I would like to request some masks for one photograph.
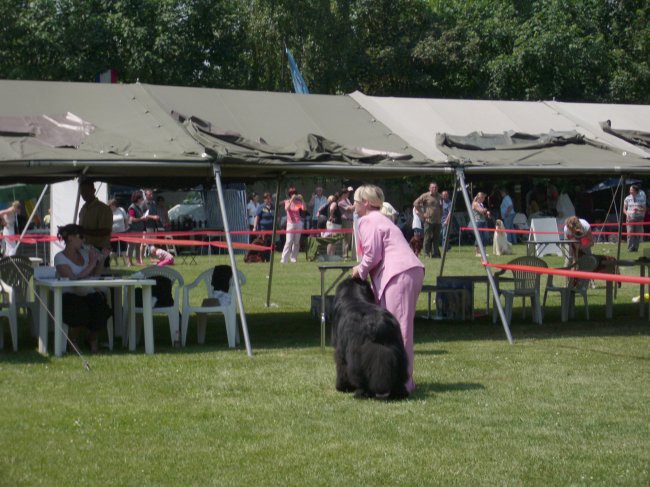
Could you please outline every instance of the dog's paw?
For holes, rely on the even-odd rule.
[[[361,389],[356,389],[354,392],[354,397],[357,399],[367,399],[371,397],[374,397],[374,394],[372,394],[368,391]]]
[[[339,384],[338,382],[335,386],[336,390],[340,392],[344,392],[346,393],[353,392],[354,388],[349,384],[345,383]]]
[[[390,397],[391,400],[400,400],[405,399],[409,397],[409,394],[406,388],[407,387],[402,386],[402,387],[398,389],[391,392]]]

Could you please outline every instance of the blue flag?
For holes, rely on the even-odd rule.
[[[288,49],[289,48],[284,48],[287,55],[288,61],[295,93],[304,94],[310,94],[306,83],[300,71],[294,58]]]

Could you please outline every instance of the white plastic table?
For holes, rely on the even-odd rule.
[[[96,278],[76,280],[63,279],[59,278],[35,279],[35,289],[40,299],[41,307],[39,315],[39,353],[47,354],[48,338],[48,291],[53,291],[54,297],[54,353],[57,357],[62,355],[63,351],[64,338],[62,324],[62,296],[64,288],[79,287],[100,288],[105,287],[128,288],[129,332],[129,351],[135,351],[136,342],[135,309],[135,289],[140,286],[143,290],[143,321],[145,348],[145,354],[154,354],[153,328],[151,290],[157,281],[150,279],[115,278]],[[118,310],[114,310],[115,315]]]

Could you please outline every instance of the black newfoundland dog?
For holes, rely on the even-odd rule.
[[[393,315],[375,303],[375,296],[368,282],[357,279],[348,278],[338,286],[335,297],[334,307],[336,380],[336,389],[343,392],[354,392],[357,398],[402,399],[408,396],[405,386],[408,377],[407,366],[407,357],[403,343],[399,324]]]

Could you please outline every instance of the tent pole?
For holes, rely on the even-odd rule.
[[[269,277],[267,290],[267,294],[266,307],[270,307],[270,302],[272,283],[274,263],[275,250],[275,246],[277,230],[279,215],[279,199],[281,182],[283,174],[278,176],[276,188],[275,199],[275,206],[274,215],[272,236],[271,243],[271,251],[269,267]]]
[[[77,224],[78,215],[80,202],[80,194],[79,183],[78,185],[79,180],[80,179],[76,178],[77,182],[77,190],[75,206],[72,222],[75,224]]]
[[[457,168],[456,173],[461,189],[474,233],[476,241],[481,253],[482,262],[487,262],[487,257],[475,219],[471,209],[472,207],[469,196],[467,192],[464,175],[462,168]],[[513,341],[507,320],[503,308],[501,304],[497,287],[490,268],[486,266],[485,268],[490,286],[492,290],[496,306],[498,310],[505,333],[510,344],[514,343]]]
[[[252,350],[250,342],[246,318],[236,264],[236,261],[233,248],[223,194],[223,189],[221,179],[221,167],[217,164],[213,164],[214,175],[217,188],[217,193],[226,239],[231,266],[233,274],[236,294],[244,340],[248,356],[252,358]]]
[[[16,252],[21,244],[22,240],[30,225],[38,209],[45,194],[49,187],[49,184],[46,184],[34,208],[34,209],[29,217],[27,222],[16,245]],[[38,243],[36,243],[36,251],[38,257]]]
[[[449,234],[451,226],[453,219],[453,215],[455,207],[456,200],[456,196],[458,185],[458,179],[459,178],[455,177],[452,197],[450,209],[448,215],[448,222],[446,226],[445,236],[447,236],[443,242],[443,250],[441,260],[441,264],[439,273],[439,277],[443,275],[444,266],[445,262],[449,238]]]
[[[626,177],[623,173],[620,177],[619,186],[621,190],[620,197],[620,206],[621,210],[620,215],[621,215],[618,219],[618,234],[617,251],[616,256],[617,262],[620,258],[621,249],[622,231],[622,213],[624,202],[625,192],[624,194],[625,184],[625,179]],[[614,286],[615,290],[618,286]],[[643,296],[641,298],[643,301]]]
[[[81,182],[81,178],[83,178],[89,169],[89,166],[85,166],[83,170],[82,171],[81,177],[77,177],[76,179],[77,183],[77,191],[75,207],[73,216],[72,221],[75,224],[77,224],[80,200],[80,190],[79,186]]]

